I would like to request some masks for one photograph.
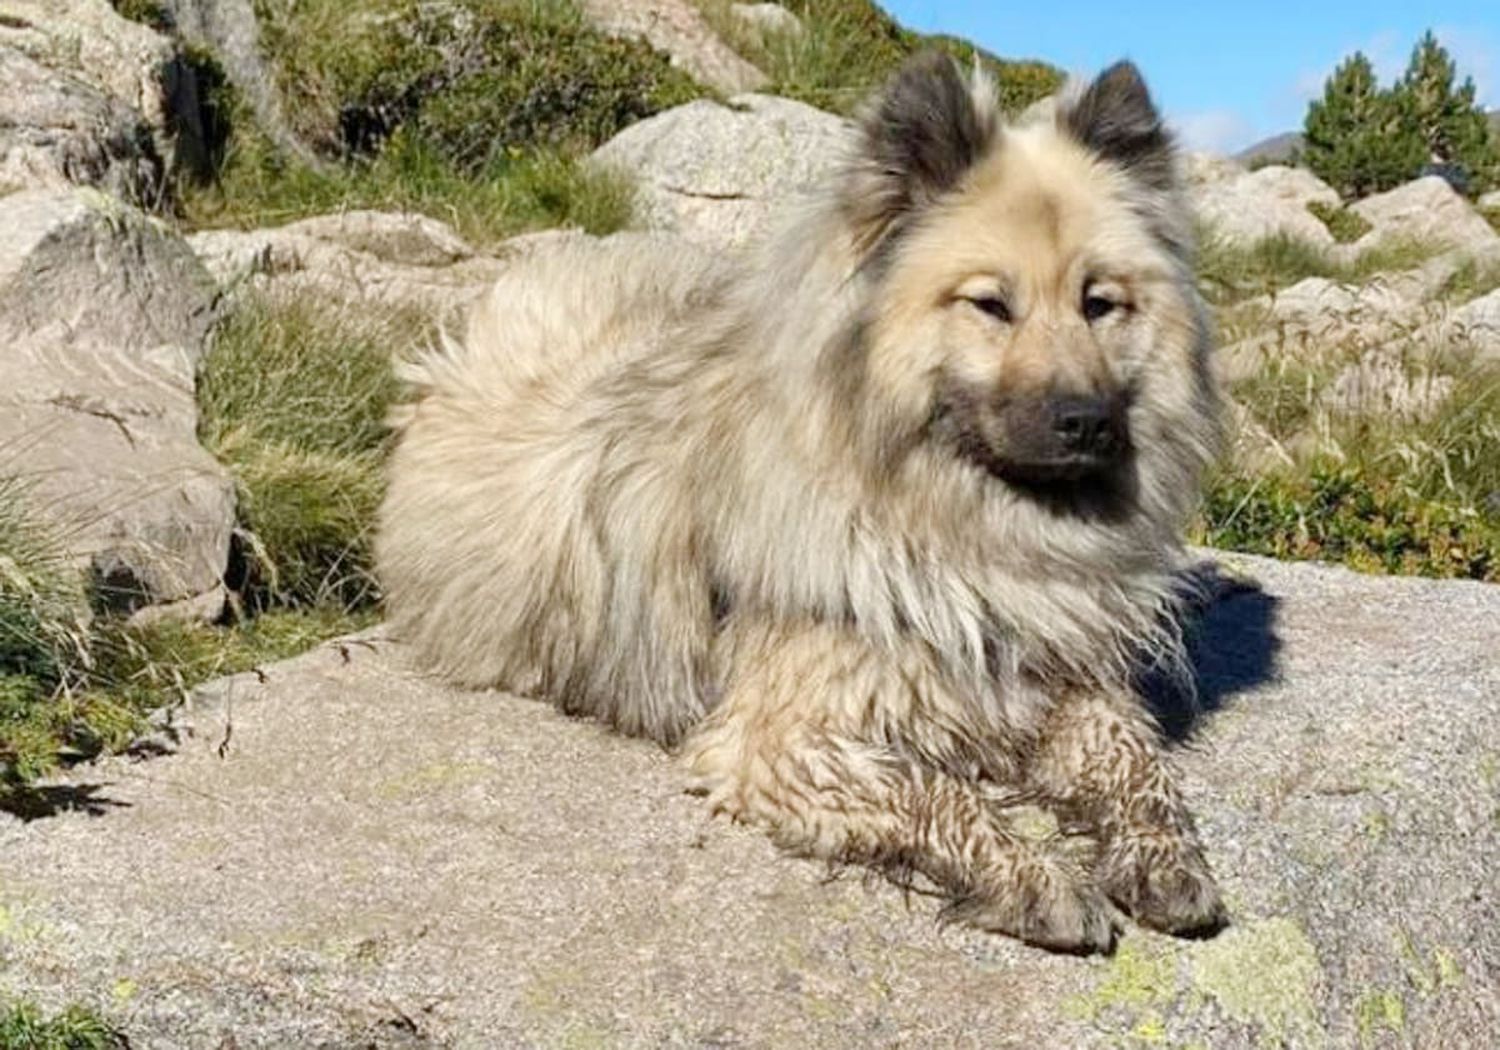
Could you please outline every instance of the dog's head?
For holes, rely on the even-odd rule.
[[[991,84],[980,74],[965,78],[948,57],[929,54],[910,63],[864,113],[859,154],[842,182],[839,203],[869,289],[862,321],[865,377],[885,409],[1020,492],[1053,493],[1137,474],[1141,450],[1152,447],[1193,476],[1214,448],[1217,404],[1207,366],[1207,331],[1191,277],[1191,225],[1181,196],[1173,143],[1135,66],[1121,62],[1090,83],[1076,84],[1010,126],[1002,120]]]

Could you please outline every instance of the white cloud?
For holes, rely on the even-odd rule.
[[[1220,109],[1177,114],[1168,119],[1185,147],[1191,150],[1227,154],[1236,152],[1251,144],[1256,138],[1255,130],[1242,115],[1232,110]]]

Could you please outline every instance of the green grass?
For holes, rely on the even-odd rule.
[[[1210,545],[1278,557],[1340,562],[1364,571],[1500,581],[1500,366],[1450,360],[1435,351],[1412,357],[1407,371],[1438,370],[1455,378],[1454,391],[1429,418],[1415,420],[1343,414],[1329,409],[1322,398],[1340,359],[1270,361],[1260,374],[1235,386],[1233,395],[1289,460],[1269,467],[1262,462],[1226,462],[1212,478],[1194,540]]]
[[[125,1050],[129,1043],[120,1032],[95,1012],[75,1005],[49,1018],[33,1005],[20,1003],[0,1008],[0,1050]]]
[[[266,50],[279,72],[281,93],[292,129],[331,155],[374,152],[400,127],[424,139],[461,172],[477,173],[506,149],[543,146],[588,148],[600,143],[631,122],[705,93],[663,55],[638,41],[609,38],[587,26],[574,4],[560,0],[456,0],[440,5],[407,0],[366,0],[352,16],[348,0],[256,0]]]
[[[1004,60],[966,41],[947,36],[927,36],[906,30],[870,0],[805,0],[784,5],[801,19],[803,32],[763,35],[733,17],[728,0],[698,0],[698,5],[715,31],[746,59],[767,73],[772,85],[766,90],[838,113],[850,113],[912,54],[927,47],[948,51],[966,67],[976,59],[994,75],[1004,107],[1012,113],[1055,91],[1064,80],[1060,71],[1044,62]]]
[[[389,356],[416,337],[417,326],[401,318],[300,303],[279,304],[247,300],[231,313],[205,360],[199,386],[203,442],[229,466],[238,486],[240,523],[239,609],[249,617],[224,625],[172,623],[134,626],[104,615],[87,622],[81,572],[38,519],[21,482],[0,480],[0,807],[24,809],[30,783],[65,764],[125,749],[148,725],[150,712],[177,701],[203,681],[293,655],[318,642],[372,622],[375,590],[370,570],[369,531],[380,496],[386,409],[397,391]]]
[[[57,537],[41,524],[32,503],[29,484],[22,480],[0,476],[0,692],[15,693],[29,683],[44,688],[61,681],[85,654],[86,601],[76,568],[69,562]]]
[[[88,621],[81,569],[61,554],[61,545],[41,521],[20,482],[0,480],[0,809],[22,804],[28,784],[64,764],[124,749],[145,729],[149,712],[179,700],[187,690],[206,680],[296,653],[316,642],[365,624],[369,615],[333,606],[274,611],[240,624],[225,626],[171,623],[132,627],[116,618],[101,616]]]
[[[1500,261],[1480,262],[1469,258],[1447,279],[1439,293],[1441,297],[1455,303],[1464,303],[1487,294],[1500,287]]]
[[[1318,246],[1290,234],[1278,234],[1245,246],[1206,230],[1200,232],[1197,262],[1200,290],[1209,302],[1218,306],[1232,305],[1256,296],[1274,293],[1313,276],[1348,283],[1361,283],[1380,273],[1394,273],[1416,268],[1439,253],[1439,248],[1422,242],[1390,237],[1363,251],[1353,262],[1342,262]]]
[[[151,713],[181,701],[193,688],[216,677],[242,672],[296,655],[324,641],[369,625],[374,615],[326,606],[317,608],[271,610],[236,624],[222,625],[168,621],[137,628],[112,619],[95,624],[89,640],[89,665],[72,668],[66,684],[47,689],[10,679],[13,689],[0,688],[0,809],[25,809],[31,783],[68,764],[126,750],[149,726]]]
[[[387,442],[384,417],[399,389],[391,368],[392,355],[423,336],[422,323],[396,315],[333,309],[312,301],[274,302],[252,299],[240,304],[219,333],[204,363],[199,383],[200,435],[206,447],[228,466],[237,482],[249,573],[244,587],[256,607],[337,605],[357,609],[372,603],[376,592],[370,569],[369,530],[382,493],[381,467]]]
[[[416,211],[447,222],[477,248],[487,249],[520,232],[570,225],[603,236],[629,224],[634,206],[634,186],[620,174],[592,169],[567,154],[543,150],[496,157],[479,174],[462,174],[430,147],[401,133],[377,157],[317,168],[289,159],[253,133],[235,135],[217,180],[180,191],[185,222],[199,228],[230,226],[246,228],[281,224],[314,215],[353,209]]]
[[[1321,201],[1308,202],[1308,210],[1324,224],[1336,241],[1341,244],[1352,243],[1358,240],[1374,227],[1358,213],[1340,205],[1330,205]]]

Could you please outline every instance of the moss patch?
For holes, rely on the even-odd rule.
[[[1192,979],[1194,988],[1207,996],[1232,1020],[1253,1026],[1273,1045],[1291,1040],[1320,1045],[1322,1032],[1316,1013],[1316,994],[1323,971],[1310,941],[1297,923],[1287,918],[1272,918],[1230,928],[1216,938],[1196,947],[1192,954]]]
[[[1159,945],[1141,936],[1132,936],[1123,940],[1108,961],[1098,982],[1090,992],[1066,1001],[1065,1013],[1122,1038],[1128,1046],[1149,1046],[1161,1044],[1167,1039],[1167,1024],[1172,1007],[1179,997],[1178,956],[1173,947]]]
[[[1399,1036],[1405,1030],[1405,1005],[1401,995],[1389,990],[1363,993],[1354,1003],[1354,1014],[1361,1048],[1375,1045],[1378,1034],[1385,1031]]]

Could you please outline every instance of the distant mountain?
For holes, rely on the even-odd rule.
[[[1234,159],[1245,165],[1289,162],[1294,153],[1302,147],[1303,137],[1300,132],[1285,132],[1260,141],[1235,155]],[[1500,109],[1489,111],[1487,115],[1491,125],[1497,135],[1500,135]]]
[[[1236,154],[1234,159],[1245,165],[1275,163],[1286,163],[1296,151],[1300,150],[1304,139],[1300,132],[1286,132],[1261,141]]]

